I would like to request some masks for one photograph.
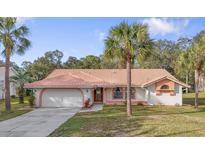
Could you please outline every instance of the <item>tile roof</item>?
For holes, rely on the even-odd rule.
[[[25,88],[79,88],[87,87],[85,88],[100,87],[126,86],[127,80],[127,73],[126,69],[56,69],[49,75],[45,79],[31,83],[25,85]],[[151,83],[162,78],[168,78],[184,86],[188,86],[187,85],[177,80],[177,79],[164,69],[132,69],[132,86],[143,87],[150,83]]]

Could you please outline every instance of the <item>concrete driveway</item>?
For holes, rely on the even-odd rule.
[[[70,108],[42,108],[36,109],[28,113],[22,115],[15,118],[0,122],[0,136],[3,137],[43,137],[47,136],[51,133],[62,124],[74,115],[79,111],[80,111],[80,108],[74,107]]]

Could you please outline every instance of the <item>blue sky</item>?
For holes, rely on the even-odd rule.
[[[47,51],[52,51],[56,49],[61,50],[64,54],[64,61],[70,56],[74,56],[79,58],[90,54],[99,55],[103,53],[104,44],[103,41],[107,35],[110,27],[114,26],[125,20],[130,23],[136,22],[141,23],[145,23],[149,25],[149,30],[151,38],[156,40],[159,39],[177,40],[178,38],[183,36],[192,37],[197,33],[205,28],[205,18],[133,18],[93,18],[48,18],[18,18],[18,25],[25,24],[30,28],[31,33],[29,37],[32,43],[32,47],[22,56],[15,55],[10,59],[20,65],[23,60],[32,61],[41,56]]]

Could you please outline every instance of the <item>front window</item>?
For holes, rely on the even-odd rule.
[[[123,99],[123,90],[120,88],[118,87],[114,89],[113,94],[113,98],[116,99]]]
[[[169,88],[169,86],[167,85],[163,85],[163,87],[162,85],[160,89],[163,90],[168,90]]]

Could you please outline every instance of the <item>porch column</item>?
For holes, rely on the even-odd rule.
[[[148,104],[149,102],[149,91],[146,87],[145,90],[145,102],[146,100]]]
[[[93,104],[94,102],[94,89],[90,88],[92,89],[89,89],[89,93],[90,103]]]
[[[102,92],[103,96],[103,104],[105,104],[107,100],[107,96],[106,98],[107,94],[106,96],[106,90],[107,89],[103,88],[103,94]]]
[[[123,92],[123,98],[125,101],[126,97],[125,99],[126,92],[126,88],[124,87],[122,88]]]
[[[43,92],[43,89],[34,89],[36,90],[32,90],[34,91],[35,99],[35,107],[40,107],[40,103],[41,99],[40,96],[41,98],[40,94],[42,90]]]

